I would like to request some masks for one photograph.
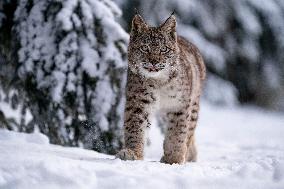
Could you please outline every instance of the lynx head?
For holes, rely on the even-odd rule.
[[[128,51],[128,55],[129,67],[130,71],[140,74],[146,77],[156,78],[163,77],[167,77],[176,64],[178,57],[178,51],[176,29],[176,23],[175,16],[172,14],[163,24],[158,27],[151,27],[147,25],[139,14],[136,14],[132,21],[132,27],[130,37],[130,41]]]

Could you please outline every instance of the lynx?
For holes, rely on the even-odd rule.
[[[198,117],[199,105],[199,100],[204,79],[206,74],[204,62],[198,49],[191,43],[176,35],[176,20],[173,14],[159,27],[149,27],[138,13],[133,17],[128,50],[128,71],[126,91],[126,101],[124,121],[124,131],[125,147],[115,157],[125,160],[139,160],[143,159],[146,128],[150,127],[152,121],[156,116],[160,117],[166,127],[165,138],[163,146],[164,152],[161,162],[172,164],[175,163],[181,164],[190,161],[196,161],[197,155],[197,151],[195,145],[194,133]]]

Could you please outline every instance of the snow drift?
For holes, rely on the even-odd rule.
[[[197,136],[199,152],[199,159],[197,163],[189,163],[182,165],[166,165],[158,162],[162,137],[157,128],[153,128],[150,134],[156,137],[147,153],[147,159],[143,161],[122,161],[111,156],[83,149],[63,147],[49,144],[47,137],[39,133],[29,134],[17,133],[0,129],[0,189],[27,189],[31,188],[52,189],[66,188],[71,189],[92,189],[97,188],[101,189],[124,188],[164,188],[168,189],[197,188],[243,188],[281,189],[284,185],[284,129],[283,125],[284,119],[280,114],[266,112],[252,108],[223,109],[204,104],[202,108],[201,117],[197,131]]]

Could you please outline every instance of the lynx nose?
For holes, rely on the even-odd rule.
[[[159,60],[155,59],[149,59],[149,63],[150,63],[154,66],[157,64],[159,64]]]

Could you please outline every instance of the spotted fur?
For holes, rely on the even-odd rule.
[[[206,74],[203,60],[198,49],[191,43],[176,35],[176,21],[173,14],[160,27],[149,27],[143,20],[141,16],[137,14],[132,21],[132,30],[130,36],[130,41],[128,51],[128,77],[126,91],[126,100],[124,128],[125,147],[117,155],[117,157],[126,160],[136,160],[143,159],[145,136],[145,128],[150,127],[152,120],[159,115],[166,129],[166,134],[163,147],[164,149],[164,155],[160,161],[167,163],[183,163],[187,161],[196,161],[197,152],[194,140],[194,133],[198,119],[199,105],[199,100],[204,79]]]

